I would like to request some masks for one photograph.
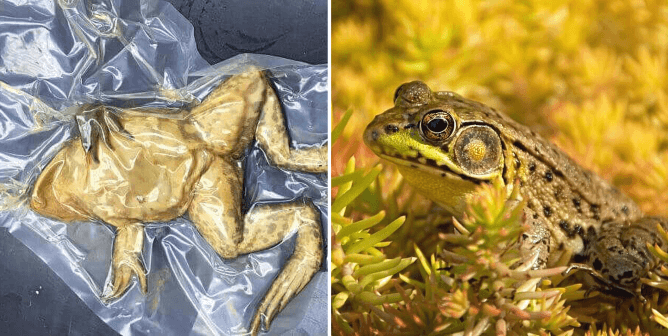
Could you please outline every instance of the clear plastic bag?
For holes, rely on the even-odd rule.
[[[197,107],[223,82],[250,69],[263,70],[282,106],[293,149],[306,149],[327,146],[327,68],[261,55],[244,55],[210,66],[197,54],[190,24],[168,4],[160,1],[116,1],[107,2],[61,1],[2,2],[0,27],[0,100],[0,201],[4,210],[0,214],[0,223],[44,260],[97,315],[121,334],[208,335],[245,334],[261,300],[294,250],[296,235],[271,248],[232,259],[222,259],[194,226],[188,214],[168,221],[154,218],[143,224],[144,237],[141,259],[147,271],[147,295],[142,294],[136,276],[120,299],[104,302],[100,298],[114,278],[112,271],[113,239],[117,230],[93,215],[94,221],[63,222],[35,213],[29,204],[33,186],[44,169],[69,144],[86,149],[87,139],[109,153],[86,152],[92,166],[102,156],[128,149],[100,129],[100,120],[107,121],[108,130],[117,135],[129,111],[167,119],[184,120],[184,112]],[[259,207],[294,202],[314,205],[318,210],[323,233],[327,222],[327,175],[278,168],[267,160],[272,157],[255,141],[243,150],[243,212],[250,212]],[[272,322],[269,334],[327,334],[327,273],[323,265],[309,283]],[[82,110],[99,111],[100,107],[101,103],[113,111],[92,117]],[[324,233],[322,251],[327,251]]]

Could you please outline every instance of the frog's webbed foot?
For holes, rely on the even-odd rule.
[[[133,139],[132,135],[124,129],[119,117],[113,112],[103,105],[87,105],[82,108],[82,113],[76,116],[76,120],[80,133],[82,146],[94,163],[99,163],[99,143],[101,142],[110,149],[114,149],[111,141],[111,132],[117,132],[128,138]]]
[[[580,270],[585,271],[595,280],[595,284],[589,284],[584,297],[588,297],[592,292],[596,291],[616,296],[617,297],[638,297],[640,301],[644,303],[646,300],[640,293],[639,287],[638,286],[635,292],[614,282],[606,277],[598,271],[586,264],[574,263],[569,265],[567,269],[563,273],[563,275],[567,275],[576,270]]]
[[[139,281],[141,290],[145,295],[147,288],[146,272],[143,264],[141,260],[141,252],[143,245],[143,228],[137,224],[133,225],[122,226],[117,229],[117,235],[114,244],[114,248],[112,262],[112,280],[108,285],[102,297],[102,301],[111,301],[120,298],[127,290],[131,286],[132,277],[136,276]]]
[[[275,315],[283,309],[291,299],[305,287],[318,269],[319,267],[319,258],[302,258],[296,257],[287,264],[273,283],[256,312],[252,321],[250,328],[252,335],[256,335],[261,328],[262,319],[267,329],[268,329]]]

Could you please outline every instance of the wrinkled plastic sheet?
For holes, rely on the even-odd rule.
[[[110,275],[113,229],[98,223],[63,223],[42,217],[31,210],[25,201],[39,173],[67,140],[79,135],[73,106],[93,102],[122,107],[183,107],[203,98],[222,80],[252,65],[268,71],[283,107],[293,147],[327,143],[327,66],[315,66],[268,56],[244,54],[210,67],[199,55],[193,39],[193,28],[171,5],[161,1],[114,0],[93,2],[64,0],[55,3],[44,0],[5,0],[0,3],[0,204],[0,224],[43,259],[100,318],[121,334],[199,335],[244,334],[260,301],[293,249],[294,237],[270,249],[229,260],[221,259],[198,233],[186,216],[164,223],[146,223],[143,257],[148,274],[149,295],[142,295],[135,280],[123,298],[106,305],[99,298]],[[285,171],[271,166],[260,148],[255,144],[247,152],[245,163],[244,205],[278,202],[307,198],[320,210],[326,252],[327,175]],[[324,259],[323,267],[305,288],[273,321],[268,334],[322,335],[327,333],[327,263]]]

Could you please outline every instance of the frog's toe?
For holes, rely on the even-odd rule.
[[[265,329],[269,329],[271,323],[276,314],[282,310],[293,297],[303,289],[310,280],[314,272],[309,271],[306,267],[289,267],[293,269],[286,268],[273,283],[269,291],[263,300],[255,315],[251,325],[251,335],[256,335],[260,331],[262,320],[264,320]]]
[[[111,301],[120,298],[127,290],[130,287],[133,275],[137,277],[139,281],[141,290],[144,295],[147,291],[147,285],[146,274],[140,260],[138,259],[131,261],[122,261],[113,267],[113,281],[107,294],[103,295],[103,301]]]
[[[102,298],[106,301],[110,301],[114,300],[118,298],[126,291],[129,286],[130,281],[131,277],[131,271],[126,265],[114,270],[113,280],[109,292]]]

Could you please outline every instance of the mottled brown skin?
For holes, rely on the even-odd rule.
[[[254,206],[246,214],[242,214],[243,169],[239,160],[253,139],[257,140],[272,164],[285,169],[313,172],[327,172],[327,146],[294,149],[289,147],[288,136],[278,98],[262,72],[250,69],[244,73],[230,77],[218,87],[200,104],[188,110],[166,112],[158,110],[129,109],[123,110],[97,105],[84,107],[76,119],[82,136],[68,141],[44,169],[34,186],[30,201],[31,207],[42,215],[64,221],[101,221],[116,227],[112,265],[112,281],[104,299],[109,300],[120,297],[129,287],[133,276],[137,277],[143,292],[147,291],[146,273],[141,258],[144,238],[143,223],[167,221],[187,213],[199,232],[221,257],[228,258],[266,249],[279,243],[293,234],[297,234],[295,250],[263,299],[251,323],[250,332],[254,335],[258,333],[264,318],[267,329],[273,317],[310,281],[319,268],[323,254],[321,226],[318,212],[309,202],[299,201]]]
[[[574,253],[577,268],[587,268],[603,291],[618,293],[632,293],[639,281],[657,262],[647,249],[645,243],[664,245],[656,230],[657,223],[665,225],[665,219],[645,217],[639,207],[619,190],[588,170],[581,167],[555,146],[527,127],[518,123],[492,108],[450,92],[432,92],[423,82],[410,82],[399,87],[395,95],[395,106],[374,119],[365,132],[365,142],[379,155],[398,164],[399,169],[413,186],[457,216],[463,216],[465,196],[473,192],[476,185],[499,177],[508,186],[518,179],[522,197],[526,200],[525,217],[531,229],[520,237],[519,245],[522,258],[534,268],[544,267],[550,259],[557,259],[566,248]],[[461,151],[453,150],[464,133],[471,139],[478,133],[486,135],[473,145],[471,140],[465,140]],[[444,115],[443,124],[427,125],[437,113]],[[478,153],[489,153],[489,162]],[[472,127],[478,127],[486,132],[475,131]],[[456,126],[451,130],[442,125]],[[471,166],[471,156],[477,165]],[[437,132],[432,132],[431,127],[437,127]],[[463,164],[471,167],[462,170]]]

